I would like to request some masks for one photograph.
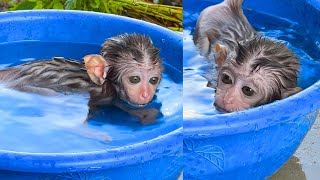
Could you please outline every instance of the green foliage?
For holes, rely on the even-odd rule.
[[[22,10],[29,9],[33,9],[35,8],[37,4],[36,1],[26,1],[19,3],[15,8],[14,6],[14,10]],[[11,11],[11,8],[10,9]]]
[[[63,2],[62,2],[59,0],[53,0],[47,7],[47,8],[58,9],[64,9],[64,7]]]
[[[72,0],[66,0],[65,5],[66,9],[75,9],[76,7],[76,1]]]
[[[50,0],[52,1],[44,0],[26,0],[17,4],[13,3],[10,3],[9,11],[10,10],[22,10],[39,9],[64,9],[64,0]]]
[[[94,11],[127,16],[148,21],[177,31],[182,31],[182,7],[171,6],[148,3],[143,1],[133,0],[26,0],[17,4],[11,3],[10,4],[9,10],[18,10],[41,9],[60,9],[77,10]]]

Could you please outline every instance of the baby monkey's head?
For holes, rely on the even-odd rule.
[[[301,87],[297,87],[297,79],[299,72],[299,61],[292,51],[289,50],[286,45],[278,41],[268,38],[258,37],[253,39],[247,40],[239,43],[237,50],[237,57],[228,56],[219,67],[219,73],[216,91],[215,104],[218,108],[228,112],[239,111],[264,104],[287,97],[300,91]]]
[[[138,107],[143,107],[147,105],[151,102],[155,94],[157,88],[162,78],[163,67],[161,58],[160,57],[160,50],[154,46],[150,38],[150,37],[140,34],[124,34],[107,39],[102,46],[101,55],[89,55],[84,58],[89,75],[92,81],[101,86],[106,81],[114,87],[119,98],[132,105]]]

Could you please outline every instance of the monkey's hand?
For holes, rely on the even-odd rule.
[[[77,134],[84,137],[97,140],[104,142],[111,142],[112,140],[112,138],[105,132],[94,129],[87,126],[86,127],[80,126],[76,126],[78,127],[70,127],[66,128],[66,126],[64,129],[75,134]]]
[[[81,135],[88,138],[93,139],[94,139],[104,142],[111,142],[112,140],[112,138],[105,132],[94,129],[86,129],[82,131],[81,130],[80,135]]]

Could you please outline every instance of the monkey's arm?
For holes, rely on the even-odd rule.
[[[108,134],[108,133],[91,128],[88,126],[79,126],[75,127],[62,127],[64,130],[81,136],[84,137],[97,140],[104,142],[111,142],[112,140],[112,139]]]

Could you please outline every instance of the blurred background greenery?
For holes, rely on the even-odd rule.
[[[182,0],[0,0],[0,11],[28,10],[35,9],[55,9],[76,10],[80,10],[100,12],[121,15],[143,20],[157,24],[175,31],[182,31]]]

